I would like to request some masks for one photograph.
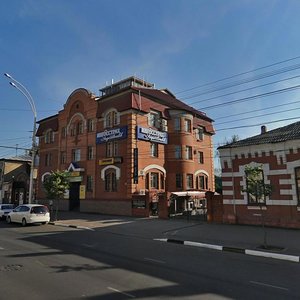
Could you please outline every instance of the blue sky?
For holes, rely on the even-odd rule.
[[[216,146],[236,135],[243,138],[260,133],[260,124],[266,123],[269,130],[300,119],[269,123],[280,119],[297,118],[299,114],[300,89],[289,89],[300,84],[299,69],[300,59],[291,59],[300,56],[299,24],[300,0],[267,0],[139,0],[1,0],[0,5],[0,35],[1,71],[12,75],[27,87],[35,101],[39,120],[57,113],[73,90],[80,87],[86,88],[97,94],[99,89],[112,80],[117,81],[132,74],[154,83],[157,88],[168,88],[181,100],[203,111],[215,121],[216,134],[213,139]],[[3,76],[0,82],[0,113],[2,124],[0,131],[0,146],[30,147],[33,115],[24,96],[8,84],[8,79]],[[271,95],[222,106],[215,106],[226,102],[267,93]],[[0,148],[0,157],[17,154],[15,149]],[[244,72],[248,73],[212,84],[207,84]],[[289,59],[293,60],[254,71],[250,71]],[[258,126],[226,129],[257,124]],[[256,117],[248,120],[238,120],[247,117]],[[285,88],[285,92],[274,94]],[[296,70],[287,72],[289,67]],[[221,123],[235,119],[230,123]],[[241,80],[249,82],[243,84]]]

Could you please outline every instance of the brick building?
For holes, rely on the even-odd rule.
[[[18,156],[7,158],[0,158],[0,203],[10,203],[16,206],[24,203],[28,203],[28,198],[30,175],[31,157],[27,155]]]
[[[124,215],[149,215],[149,203],[155,203],[161,193],[196,189],[201,191],[214,190],[214,181],[212,143],[213,128],[211,119],[202,112],[194,109],[180,101],[167,89],[161,90],[155,89],[153,85],[133,76],[108,86],[100,90],[101,95],[97,96],[83,88],[75,90],[69,97],[63,108],[58,114],[39,121],[37,135],[39,139],[40,154],[38,196],[39,201],[46,198],[41,183],[52,170],[70,170],[70,189],[65,201],[61,201],[62,209],[78,209],[85,212],[97,212]]]
[[[262,126],[261,134],[238,141],[218,148],[220,155],[222,170],[223,201],[224,219],[225,222],[236,222],[244,224],[260,224],[263,222],[268,225],[284,227],[300,227],[300,121],[286,126],[269,131],[267,131],[265,126]],[[261,177],[265,184],[270,184],[273,190],[271,196],[259,199],[254,199],[250,195],[243,191],[247,185],[247,179],[245,173],[245,167],[246,165],[261,166],[262,170]]]

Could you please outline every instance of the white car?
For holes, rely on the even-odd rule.
[[[50,215],[49,211],[47,207],[43,205],[33,204],[23,204],[25,205],[20,205],[14,209],[9,213],[8,214],[6,218],[8,224],[9,223],[14,222],[23,224],[22,225],[22,226],[26,226],[27,224],[38,223],[47,224],[50,220]]]
[[[0,217],[1,219],[6,218],[7,214],[13,210],[14,209],[14,205],[12,204],[0,204]]]

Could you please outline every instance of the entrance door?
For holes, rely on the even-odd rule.
[[[71,184],[70,182],[69,199],[69,210],[79,210],[80,206],[79,192],[80,190],[80,182],[72,182]]]

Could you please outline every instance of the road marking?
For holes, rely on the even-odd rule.
[[[203,243],[188,241],[184,241],[184,245],[186,245],[190,246],[206,248],[211,249],[222,251],[223,249],[223,247],[218,245],[207,244]]]
[[[0,250],[4,250],[4,248],[2,247],[0,247]]]
[[[250,250],[246,249],[245,252],[245,254],[256,256],[268,257],[278,259],[286,260],[295,262],[299,262],[299,256],[295,256],[291,255],[282,254],[267,252],[258,251],[254,250]]]
[[[121,294],[125,295],[132,298],[135,298],[135,296],[128,293],[123,292],[117,289],[110,287],[108,287],[106,288],[115,292],[117,292]]]
[[[268,284],[260,282],[252,281],[250,281],[250,283],[259,285],[269,287],[283,290],[288,291],[290,290],[287,288],[282,287]]]
[[[163,238],[159,239],[153,239],[156,241],[166,242],[169,240],[166,238]]]
[[[86,243],[82,244],[82,246],[90,248],[93,248],[97,245],[95,244],[84,244]]]
[[[47,267],[47,265],[38,260],[36,260],[36,263],[44,267]]]
[[[167,263],[164,261],[154,259],[145,257],[144,260],[158,263],[163,264]]]

